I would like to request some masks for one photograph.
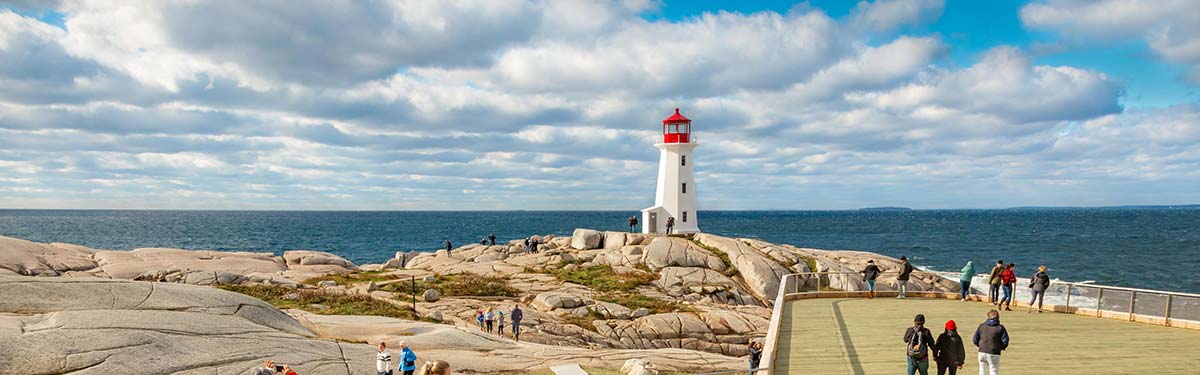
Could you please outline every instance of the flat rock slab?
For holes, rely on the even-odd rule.
[[[557,375],[588,375],[588,373],[581,368],[578,364],[571,364],[565,365],[553,366],[549,369]]]

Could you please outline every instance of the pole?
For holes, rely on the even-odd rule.
[[[1164,326],[1170,326],[1170,315],[1173,296],[1172,294],[1167,294],[1167,301],[1165,310],[1164,321]]]
[[[1134,321],[1134,315],[1136,291],[1131,291],[1130,303],[1129,310],[1129,321]]]
[[[1066,300],[1066,306],[1069,312],[1071,296],[1072,288],[1073,284],[1067,284],[1067,288],[1066,295],[1067,293]]]
[[[415,280],[415,275],[411,276],[410,275],[411,280],[412,296],[412,307],[414,315],[416,315],[417,311],[416,307],[417,297],[417,290]]]
[[[1101,317],[1101,306],[1103,293],[1104,289],[1099,287],[1096,305],[1096,317]]]

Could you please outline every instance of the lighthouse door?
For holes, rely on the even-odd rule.
[[[657,225],[658,221],[657,216],[657,211],[649,211],[648,214],[648,219],[645,225],[648,225],[648,233],[655,234],[653,233],[658,233]]]

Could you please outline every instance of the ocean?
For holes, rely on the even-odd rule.
[[[770,242],[815,248],[864,250],[896,257],[906,255],[919,267],[943,271],[957,271],[970,259],[985,273],[997,259],[1016,263],[1019,276],[1028,277],[1037,265],[1046,265],[1052,277],[1070,281],[1093,281],[1100,284],[1200,293],[1200,208],[1034,208],[1022,209],[877,211],[700,211],[699,216],[702,231],[726,236],[758,238]],[[333,252],[359,264],[384,262],[398,250],[435,250],[447,238],[457,246],[478,241],[490,233],[505,241],[532,234],[568,235],[576,228],[627,230],[627,219],[635,211],[220,211],[62,210],[0,210],[0,234],[41,242],[64,242],[102,249],[124,250],[145,247],[274,252],[298,248]]]

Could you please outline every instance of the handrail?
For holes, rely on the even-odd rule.
[[[696,373],[691,375],[716,375],[733,374],[752,373],[758,371],[765,371],[770,369],[766,367],[760,367],[754,369],[732,370],[722,371],[718,372]]]
[[[1170,295],[1200,298],[1200,294],[1159,290],[1125,287],[1113,286],[1091,283],[1087,283],[1063,281],[1055,281],[1054,284],[1070,285],[1091,288],[1100,288],[1108,290],[1113,290],[1133,292],[1160,294],[1165,295],[1170,294]],[[925,272],[945,277],[953,275],[961,275],[961,272],[939,271],[923,271]],[[975,277],[989,277],[991,274],[976,274]]]

